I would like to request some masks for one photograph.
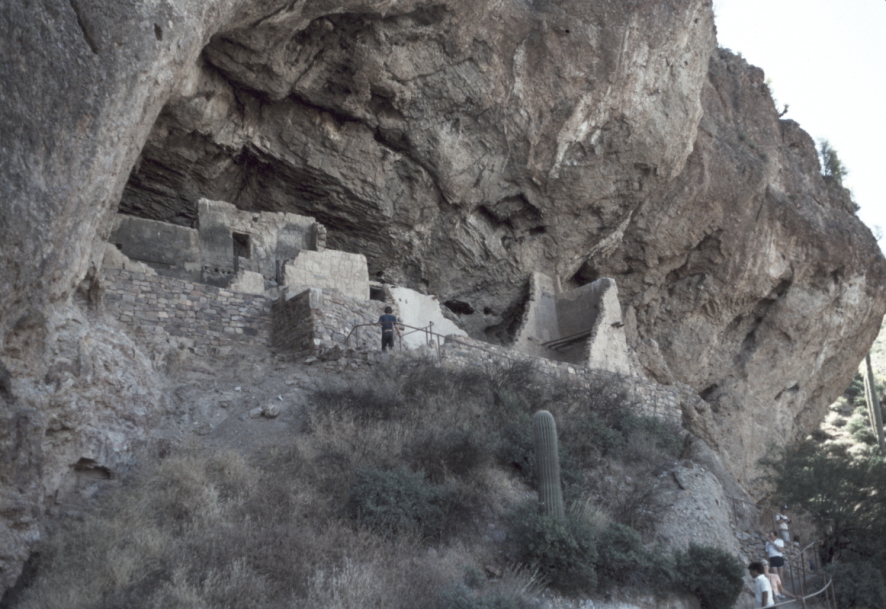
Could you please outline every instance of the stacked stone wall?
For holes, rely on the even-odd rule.
[[[271,299],[262,295],[238,293],[216,287],[148,273],[106,268],[103,272],[105,281],[105,311],[138,334],[165,333],[185,340],[198,354],[215,353],[219,348],[237,345],[264,346],[269,344],[271,325]]]
[[[273,347],[299,355],[321,353],[346,347],[361,350],[377,350],[380,346],[380,330],[376,323],[385,306],[384,302],[352,298],[334,290],[310,288],[287,300],[277,300],[273,306]]]
[[[682,422],[682,404],[697,401],[698,397],[689,387],[680,384],[670,385],[661,385],[640,377],[624,375],[608,371],[536,357],[468,338],[448,338],[437,351],[442,359],[450,361],[461,366],[474,366],[486,363],[496,363],[519,361],[531,361],[537,369],[554,380],[569,380],[583,382],[590,386],[598,385],[601,379],[613,379],[621,386],[627,389],[628,398],[632,403],[633,408],[641,414],[661,418],[679,426]]]
[[[298,356],[322,355],[338,351],[377,352],[380,346],[380,331],[376,323],[387,303],[350,297],[335,290],[310,288],[291,298],[273,300],[267,296],[238,293],[215,287],[157,275],[120,269],[105,269],[105,309],[114,317],[140,334],[165,333],[186,340],[196,353],[216,353],[238,345],[271,346]],[[587,383],[589,387],[599,384],[601,377],[614,379],[628,390],[628,397],[639,412],[681,424],[683,404],[690,404],[700,399],[690,388],[679,384],[661,385],[645,379],[537,357],[465,337],[450,337],[446,339],[431,338],[432,352],[453,365],[473,366],[512,361],[531,361],[541,372],[555,380],[572,380]]]

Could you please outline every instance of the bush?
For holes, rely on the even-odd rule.
[[[436,609],[525,609],[529,605],[520,599],[495,590],[484,593],[472,590],[462,584],[455,584],[447,587],[442,591],[436,605]]]
[[[596,531],[592,524],[579,514],[571,513],[561,519],[541,513],[537,503],[530,502],[520,506],[510,514],[509,522],[519,562],[538,568],[541,575],[549,580],[552,586],[566,593],[591,592],[596,589],[597,581],[595,566],[597,560]]]
[[[690,544],[686,550],[678,551],[675,555],[676,580],[675,584],[677,588],[695,594],[704,609],[722,609],[732,607],[743,589],[745,568],[734,556],[716,547],[705,546]]]
[[[400,368],[392,372],[393,380],[401,385],[404,397],[418,401],[425,401],[433,397],[447,398],[454,401],[475,398],[485,398],[489,396],[492,388],[492,380],[486,372],[475,367],[451,368],[441,366],[440,361],[432,356],[408,361],[401,364]]]
[[[870,446],[876,444],[877,439],[870,426],[867,412],[865,407],[858,407],[847,422],[846,429],[851,435],[855,441]]]
[[[389,535],[404,532],[416,534],[422,537],[439,537],[443,530],[446,516],[450,506],[451,491],[445,487],[428,483],[423,474],[399,470],[384,470],[369,468],[357,470],[345,509],[346,513],[366,527]]]
[[[402,418],[407,412],[407,403],[395,385],[385,378],[380,380],[374,379],[352,384],[324,387],[315,391],[313,396],[319,412],[328,413],[348,413],[359,421],[388,421]]]
[[[834,591],[839,609],[868,609],[886,607],[886,585],[882,574],[869,562],[836,563],[828,567],[829,573],[833,576],[834,586]]]
[[[617,523],[613,523],[600,532],[597,542],[597,549],[598,555],[596,567],[600,588],[605,590],[615,586],[623,586],[631,582],[632,574],[638,570],[643,570],[647,564],[647,555],[638,532],[631,528]]]
[[[780,450],[759,462],[768,470],[765,480],[773,486],[775,497],[781,502],[797,506],[815,518],[824,542],[824,562],[870,562],[881,572],[886,571],[886,496],[881,492],[886,486],[886,459],[876,455],[865,455],[854,458],[833,454],[828,447],[806,440]]]
[[[483,442],[479,434],[470,430],[456,429],[445,430],[431,429],[418,435],[406,450],[405,459],[413,469],[425,471],[430,481],[436,483],[443,482],[450,474],[462,479],[487,464],[490,457],[490,451],[487,443]]]

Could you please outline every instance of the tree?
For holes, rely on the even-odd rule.
[[[877,436],[878,444],[881,454],[886,453],[886,442],[884,442],[884,434],[882,414],[873,372],[870,353],[867,353],[865,360],[865,373],[864,380],[865,398],[868,408],[870,424],[873,432]]]
[[[831,179],[841,186],[843,178],[849,173],[843,164],[835,150],[826,139],[819,139],[819,155],[822,168],[822,175],[826,178]]]
[[[774,493],[779,500],[813,516],[825,541],[826,555],[822,557],[828,562],[838,559],[843,562],[869,562],[881,573],[886,572],[886,475],[886,462],[879,452],[869,456],[853,458],[830,453],[826,448],[809,439],[778,451],[760,462],[767,472],[764,479],[773,485]]]

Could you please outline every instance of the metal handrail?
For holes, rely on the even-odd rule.
[[[433,331],[429,328],[433,327],[433,321],[427,327],[415,327],[398,321],[397,326],[403,328],[408,328],[412,330],[409,334],[417,332],[425,332],[429,337],[433,337],[437,339],[437,344],[438,350],[441,345],[441,339],[445,342],[451,342],[469,348],[475,349],[499,357],[511,360],[515,359],[505,354],[496,352],[477,345],[461,341],[451,335],[444,335]],[[361,327],[379,327],[379,322],[354,325],[345,339],[345,345],[349,347],[349,341],[355,330]],[[398,341],[400,344],[402,350],[402,341]]]
[[[431,330],[434,322],[430,322],[429,326],[423,327],[415,327],[401,322],[397,322],[397,327],[405,327],[414,331],[408,334],[416,332],[425,332],[427,337],[427,343],[432,344],[431,337],[436,338],[436,345],[439,356],[442,344],[451,343],[483,352],[498,358],[502,358],[512,362],[520,361],[516,358],[512,357],[507,354],[494,351],[475,344],[461,341],[453,335],[446,335],[440,334]],[[363,327],[379,327],[379,322],[359,324],[354,325],[346,337],[345,342],[346,347],[350,348],[350,339],[356,329]],[[538,372],[553,378],[557,377],[548,371],[538,367]],[[402,338],[398,333],[398,344],[402,351]],[[578,364],[572,364],[576,366],[582,366]]]
[[[836,609],[836,599],[833,584],[833,576],[823,570],[818,553],[814,551],[816,547],[821,544],[821,540],[816,540],[798,551],[795,556],[786,555],[786,566],[788,570],[789,586],[793,592],[799,590],[794,598],[786,599],[771,605],[775,607],[789,606],[793,603],[799,603],[803,609],[808,608],[807,602],[821,595],[825,609]],[[806,585],[812,578],[822,578],[821,588],[807,594],[805,590]],[[812,570],[807,570],[805,558],[810,553],[815,558]],[[783,577],[783,582],[787,587],[788,583]]]

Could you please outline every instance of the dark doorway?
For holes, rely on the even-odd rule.
[[[233,240],[233,251],[235,259],[238,257],[249,259],[251,250],[250,245],[250,236],[247,234],[233,232],[232,234]]]

